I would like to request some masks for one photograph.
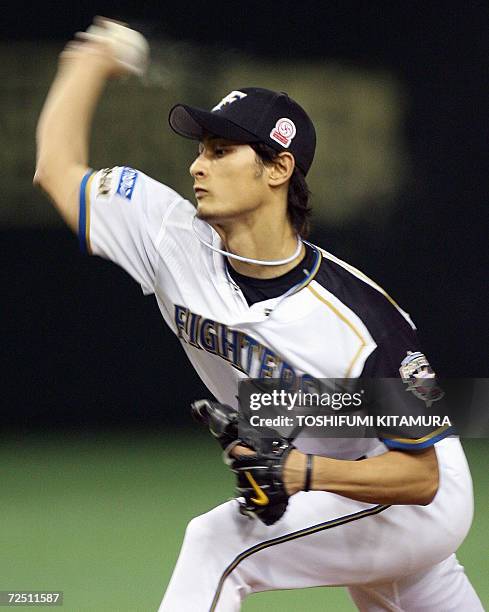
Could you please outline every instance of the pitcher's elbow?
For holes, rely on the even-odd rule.
[[[437,492],[438,492],[439,484],[438,479],[436,482],[430,483],[430,487],[427,487],[427,491],[424,497],[422,505],[427,505],[431,504],[436,496]]]
[[[41,160],[37,163],[33,179],[33,186],[39,189],[53,201],[57,201],[58,199],[61,181],[55,177],[63,177],[63,173],[56,167],[52,167]]]
[[[48,181],[48,173],[44,165],[38,162],[35,171],[33,179],[33,184],[34,186],[43,190],[47,192],[48,191],[47,187]]]
[[[39,188],[43,187],[42,186],[42,178],[40,173],[36,170],[34,175],[33,178],[33,186]]]
[[[438,466],[436,466],[436,469],[430,470],[430,472],[424,483],[423,489],[420,496],[419,505],[427,506],[432,503],[438,491],[439,487],[439,477]]]

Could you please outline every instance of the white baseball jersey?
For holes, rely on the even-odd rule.
[[[146,294],[154,293],[163,318],[179,339],[197,373],[218,401],[235,406],[239,380],[245,378],[275,378],[289,385],[300,384],[309,379],[356,378],[362,374],[370,376],[399,376],[399,367],[408,350],[419,355],[414,326],[409,318],[383,290],[357,270],[323,250],[311,245],[313,251],[310,268],[304,278],[284,295],[249,305],[239,287],[228,272],[225,257],[204,246],[198,236],[222,249],[220,237],[208,224],[195,218],[195,207],[170,188],[131,168],[118,167],[87,174],[82,182],[80,194],[80,239],[83,247],[122,266],[139,283]],[[341,458],[355,458],[386,449],[378,439],[309,439],[299,436],[295,443],[301,451]],[[449,432],[447,427],[430,430],[418,440],[378,436],[390,448],[420,448],[434,443]]]
[[[195,369],[217,400],[236,406],[239,379],[271,377],[298,384],[310,378],[356,378],[360,376],[399,376],[399,368],[412,368],[423,361],[410,319],[381,289],[357,270],[315,246],[307,245],[307,274],[284,295],[250,304],[226,267],[226,258],[205,246],[196,235],[221,248],[219,236],[204,222],[194,219],[194,207],[171,189],[130,168],[120,167],[86,174],[80,188],[80,242],[84,249],[118,263],[140,284],[146,294],[154,293],[163,318],[179,339]],[[191,521],[171,580],[159,612],[238,612],[243,598],[255,591],[328,585],[354,585],[349,592],[362,610],[482,611],[481,604],[453,554],[467,533],[472,517],[471,477],[458,439],[449,437],[436,444],[441,483],[435,499],[428,507],[372,505],[323,491],[300,492],[290,498],[288,508],[282,519],[270,527],[240,515],[234,499]],[[344,459],[376,454],[391,448],[418,449],[435,443],[450,431],[442,428],[419,438],[389,437],[377,429],[378,439],[300,438],[294,442],[301,451]]]

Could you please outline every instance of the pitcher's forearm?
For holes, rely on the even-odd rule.
[[[87,31],[78,33],[61,54],[58,72],[45,102],[37,127],[37,160],[34,183],[46,192],[72,231],[78,231],[80,186],[89,165],[89,147],[91,126],[95,109],[107,80],[129,74],[143,74],[148,62],[149,47],[144,37],[120,23],[99,17]]]
[[[394,504],[416,504],[425,505],[431,502],[438,488],[438,465],[434,447],[420,452],[389,451],[381,455],[360,461],[347,461],[318,456],[314,457],[310,490],[320,490],[332,492],[353,499],[369,503]],[[291,493],[301,490],[304,482],[305,455],[293,451],[289,457],[284,472],[287,489]]]
[[[94,111],[107,79],[107,69],[103,58],[89,55],[83,57],[79,57],[61,66],[49,93],[40,117],[37,130],[37,162],[36,175],[40,183],[47,182],[52,175],[74,166],[88,166],[89,137]]]

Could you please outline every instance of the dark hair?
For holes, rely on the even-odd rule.
[[[310,192],[303,172],[296,166],[290,179],[288,190],[287,211],[290,221],[297,232],[300,236],[306,238],[308,235],[310,227],[310,217],[312,209],[309,203]],[[250,143],[251,147],[259,158],[265,164],[273,162],[278,155],[277,151],[271,147],[263,143]]]

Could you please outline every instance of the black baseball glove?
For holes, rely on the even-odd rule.
[[[230,406],[208,400],[199,400],[191,403],[191,412],[194,419],[207,425],[211,433],[217,440],[227,454],[234,446],[240,442],[238,439],[238,411]]]
[[[266,438],[260,439],[256,442],[255,455],[240,455],[231,461],[231,468],[237,477],[237,492],[245,500],[240,502],[240,512],[252,517],[256,516],[267,525],[275,524],[283,515],[287,508],[289,496],[285,489],[283,479],[283,466],[288,455],[294,446],[275,432],[275,438]]]
[[[268,526],[276,522],[283,516],[287,507],[289,496],[286,492],[283,481],[283,467],[289,453],[294,447],[287,439],[282,437],[274,430],[265,428],[255,429],[245,419],[238,424],[239,418],[238,411],[230,406],[206,400],[200,400],[192,404],[192,414],[198,421],[206,423],[213,436],[217,438],[225,452],[223,458],[237,476],[237,490],[241,513],[253,517],[257,517]],[[235,458],[230,456],[231,450],[238,445],[253,450],[254,454],[240,455]]]

